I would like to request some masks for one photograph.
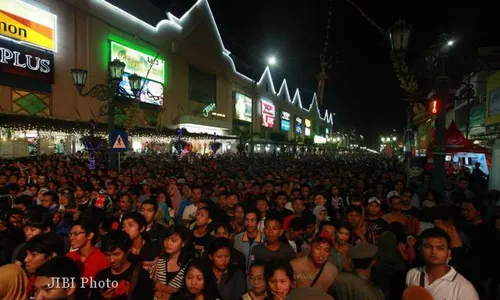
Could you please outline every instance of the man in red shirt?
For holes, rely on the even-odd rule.
[[[81,282],[85,287],[89,287],[91,282],[97,273],[105,268],[109,267],[109,264],[102,252],[99,249],[95,247],[98,235],[98,227],[94,222],[88,219],[79,219],[73,223],[69,236],[71,245],[71,249],[76,249],[75,251],[69,252],[66,256],[70,258],[79,265],[81,272]]]

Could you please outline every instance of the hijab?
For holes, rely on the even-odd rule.
[[[172,185],[170,186],[172,189],[172,195],[169,194],[172,206],[172,207],[176,213],[178,212],[180,204],[182,200],[181,194],[178,187],[176,185]]]
[[[0,282],[3,284],[0,284],[0,299],[11,300],[23,300],[27,299],[27,291],[28,279],[24,271],[18,265],[14,264],[8,264],[0,267]]]

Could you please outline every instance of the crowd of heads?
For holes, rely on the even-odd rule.
[[[283,299],[296,289],[329,283],[319,291],[341,298],[343,276],[324,278],[323,267],[333,265],[331,273],[366,274],[388,299],[402,296],[406,273],[416,265],[442,267],[450,264],[469,279],[480,294],[492,294],[481,283],[481,279],[495,278],[485,259],[497,261],[489,250],[482,249],[483,233],[476,235],[478,229],[487,230],[486,238],[496,242],[500,228],[499,218],[493,217],[490,222],[483,190],[472,174],[448,174],[445,195],[437,195],[430,186],[430,173],[408,185],[403,165],[397,159],[364,153],[344,155],[302,157],[257,155],[250,157],[221,156],[217,158],[201,157],[188,162],[159,155],[134,156],[123,160],[120,172],[106,168],[105,162],[98,162],[95,169],[90,170],[86,159],[79,156],[55,155],[0,161],[0,266],[14,270],[12,264],[21,269],[19,287],[0,288],[0,292],[12,291],[45,299],[87,299],[92,297],[118,299],[129,293],[159,299],[194,299],[201,294],[206,299],[238,299],[250,294],[251,299]],[[473,255],[484,255],[477,263],[478,275],[461,265],[463,261],[452,254],[458,247]],[[53,289],[52,278],[73,278],[78,284]],[[101,287],[97,281],[103,278],[117,280],[116,285]],[[301,259],[309,259],[313,276],[309,279],[309,269]],[[394,285],[386,284],[392,275]],[[388,272],[388,264],[396,266]],[[399,284],[403,276],[403,287]]]

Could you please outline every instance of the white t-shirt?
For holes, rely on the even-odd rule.
[[[406,284],[408,287],[413,286],[420,286],[420,278],[421,274],[424,275],[424,288],[432,295],[435,300],[479,300],[479,297],[475,289],[471,283],[461,275],[452,267],[450,267],[450,271],[442,277],[436,280],[429,285],[427,275],[425,272],[425,267],[417,267],[419,268],[414,268],[409,271],[406,277]]]

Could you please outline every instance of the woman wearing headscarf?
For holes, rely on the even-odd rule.
[[[408,268],[398,248],[398,240],[395,234],[389,230],[382,233],[378,250],[376,264],[372,274],[375,285],[381,289],[387,299],[399,299],[400,295],[402,294],[405,287],[405,279]]]
[[[8,264],[0,267],[0,299],[7,300],[23,300],[27,299],[27,290],[28,280],[26,275],[22,268],[14,264]]]

